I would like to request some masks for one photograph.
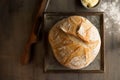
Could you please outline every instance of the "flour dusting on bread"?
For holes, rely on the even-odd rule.
[[[49,42],[52,48],[54,55],[59,62],[63,65],[69,68],[74,69],[80,69],[85,67],[89,65],[95,58],[99,52],[101,44],[101,41],[99,33],[97,29],[90,21],[83,17],[79,16],[71,16],[69,17],[64,19],[55,24],[50,31],[49,34],[48,39],[49,37]]]

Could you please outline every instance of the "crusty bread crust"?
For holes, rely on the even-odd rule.
[[[48,38],[54,54],[57,60],[63,65],[69,68],[74,69],[79,69],[83,68],[87,66],[94,60],[98,53],[100,49],[101,43],[101,41],[99,33],[97,29],[90,21],[83,17],[79,16],[71,16],[69,17],[64,19],[55,24],[50,31],[49,34]]]

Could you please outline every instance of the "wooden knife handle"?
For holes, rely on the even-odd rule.
[[[37,36],[33,34],[30,36],[30,38],[26,44],[24,50],[24,51],[21,57],[21,64],[26,64],[30,62],[31,52],[31,48],[32,44],[36,43],[37,41]]]
[[[31,34],[27,43],[25,46],[24,53],[22,55],[21,60],[21,64],[25,64],[29,63],[31,54],[30,55],[31,51],[31,45],[37,42],[37,35],[35,33],[36,30],[39,26],[39,20],[41,16],[42,18],[42,15],[46,6],[48,0],[42,0],[40,4],[40,6],[38,10],[37,14],[34,21],[32,29]]]

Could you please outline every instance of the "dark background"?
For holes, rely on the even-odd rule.
[[[119,34],[116,34],[108,35],[107,30],[105,30],[105,40],[106,44],[105,49],[105,72],[103,73],[57,73],[44,73],[43,70],[43,57],[44,51],[42,42],[38,42],[35,47],[34,58],[31,64],[25,65],[24,66],[20,64],[20,57],[24,49],[24,45],[25,45],[28,39],[29,35],[31,31],[32,25],[40,0],[0,0],[0,80],[119,80],[120,78],[120,67],[119,69],[120,63],[120,53],[119,49],[120,47],[119,45],[120,41]],[[75,11],[79,12],[84,11],[88,11],[81,7],[80,1],[78,0],[51,0],[47,10],[47,12],[75,12]],[[108,1],[112,1],[110,0],[103,0],[102,2]],[[109,30],[112,30],[113,29],[115,25],[113,25],[113,27]]]

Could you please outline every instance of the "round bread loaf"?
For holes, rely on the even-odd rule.
[[[83,17],[79,16],[71,16],[69,17],[64,19],[56,23],[52,28],[49,33],[48,39],[53,51],[55,57],[58,61],[59,62],[63,65],[69,68],[74,69],[79,69],[83,68],[87,66],[94,60],[98,53],[100,49],[101,43],[101,41],[99,33],[97,29],[90,21]]]

